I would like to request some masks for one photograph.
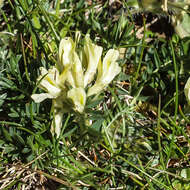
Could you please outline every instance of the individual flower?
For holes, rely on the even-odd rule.
[[[58,61],[56,65],[60,73],[60,82],[64,87],[65,80],[67,80],[72,87],[75,87],[74,79],[71,72],[71,68],[73,65],[73,57],[75,53],[75,44],[71,38],[69,37],[67,37],[62,39],[59,46]]]
[[[80,60],[78,55],[75,50],[76,46],[75,42],[69,37],[65,37],[67,38],[62,39],[59,46],[59,60],[57,64],[57,66],[61,74],[60,75],[61,79],[61,83],[64,83],[66,79],[67,81],[73,88],[78,87],[84,87],[84,78],[83,73],[82,64]]]
[[[62,39],[59,45],[58,61],[57,64],[59,71],[61,72],[67,67],[71,67],[72,65],[73,55],[75,51],[75,46],[76,46],[73,40],[69,37],[66,37]]]
[[[86,71],[84,75],[84,85],[85,87],[93,80],[96,73],[97,67],[99,62],[101,58],[103,48],[100,46],[93,44],[88,34],[87,36],[86,34],[85,41],[83,56],[83,65],[86,66]]]
[[[41,74],[36,81],[38,81],[40,82],[39,87],[43,89],[43,90],[47,92],[48,93],[34,94],[31,96],[33,100],[37,103],[39,103],[48,98],[52,99],[56,98],[60,95],[61,91],[61,87],[60,89],[58,82],[59,84],[59,74],[58,70],[54,67],[48,70],[48,71],[44,68],[42,67],[40,68]]]
[[[190,106],[190,76],[185,85],[184,92],[188,103]]]
[[[121,69],[116,61],[117,60],[119,56],[119,52],[117,50],[111,49],[107,52],[107,53],[104,59],[103,58],[103,63],[100,61],[98,65],[98,75],[95,84],[91,87],[90,87],[88,91],[87,96],[90,96],[98,93],[106,87],[115,77],[117,75],[120,73]]]
[[[80,88],[74,88],[68,91],[67,95],[69,99],[71,99],[74,105],[74,110],[80,113],[81,113],[85,110],[84,109],[86,102],[86,93],[84,89],[85,88],[78,87]]]

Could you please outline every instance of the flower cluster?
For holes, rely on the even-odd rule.
[[[47,93],[35,94],[31,96],[33,100],[37,103],[41,102],[48,98],[52,99],[52,103],[54,114],[54,120],[52,124],[51,131],[54,135],[54,132],[58,137],[60,133],[62,122],[63,113],[70,112],[76,112],[82,114],[84,111],[85,106],[87,97],[100,93],[114,78],[114,77],[120,73],[121,69],[116,61],[119,57],[119,53],[117,50],[111,49],[107,52],[102,63],[101,59],[103,47],[93,44],[88,34],[86,35],[84,41],[84,46],[81,51],[76,51],[77,47],[77,42],[74,42],[71,37],[66,37],[62,39],[59,46],[59,50],[58,61],[56,65],[48,70],[44,68],[40,68],[41,74],[38,79],[39,83],[39,87]],[[94,84],[91,83],[95,80]]]

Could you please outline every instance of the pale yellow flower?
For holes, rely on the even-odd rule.
[[[81,113],[85,110],[84,109],[86,102],[86,93],[84,89],[85,88],[78,87],[80,88],[74,88],[70,90],[69,90],[67,95],[69,99],[71,99],[74,106],[74,108],[73,109],[78,112]]]
[[[98,93],[106,87],[115,77],[117,75],[120,73],[121,69],[116,61],[117,60],[119,56],[119,52],[117,50],[111,49],[107,52],[107,53],[104,59],[103,58],[103,63],[100,61],[98,65],[98,75],[95,84],[91,87],[90,87],[88,91],[87,96],[90,96]]]
[[[32,97],[37,104],[47,98],[53,99],[52,104],[52,108],[54,115],[54,119],[51,126],[51,132],[59,137],[62,125],[63,113],[70,112],[77,112],[83,115],[85,107],[87,97],[86,90],[88,88],[88,96],[93,95],[98,93],[106,87],[114,78],[121,70],[121,69],[116,61],[118,59],[119,53],[117,50],[112,49],[108,51],[102,63],[101,58],[103,48],[100,46],[94,44],[90,39],[89,35],[86,35],[85,40],[83,51],[83,56],[79,57],[77,53],[81,53],[76,51],[76,48],[79,36],[77,34],[76,39],[76,43],[69,37],[62,39],[59,46],[58,59],[56,66],[48,70],[44,68],[40,68],[41,74],[38,79],[39,83],[39,87],[43,89],[46,93],[37,94],[33,94]],[[94,85],[90,87],[90,84],[94,79],[96,75],[98,69],[98,74]]]
[[[75,42],[69,37],[65,37],[67,38],[62,39],[59,46],[59,60],[57,64],[57,66],[59,69],[61,73],[60,78],[61,76],[61,81],[65,82],[66,79],[68,82],[73,88],[78,87],[83,87],[84,85],[84,79],[83,75],[82,64],[75,50],[76,46]]]
[[[59,57],[57,64],[57,66],[60,72],[62,72],[66,67],[70,67],[72,66],[73,56],[73,55],[75,51],[75,44],[73,40],[69,37],[66,37],[62,39],[60,43],[59,48],[58,59]]]
[[[92,43],[91,39],[90,39],[89,35],[86,35],[85,39],[84,52],[83,57],[84,55],[84,62],[87,62],[82,64],[86,66],[86,71],[84,75],[84,85],[85,87],[94,79],[94,75],[95,76],[99,61],[100,61],[103,48]]]
[[[82,64],[76,52],[75,52],[73,56],[73,65],[71,69],[71,71],[74,81],[74,86],[77,87],[82,87],[83,89],[84,85],[84,78]]]
[[[58,70],[54,67],[48,70],[48,71],[44,68],[42,67],[40,68],[41,74],[37,80],[40,81],[39,87],[45,90],[48,93],[34,94],[31,96],[33,100],[37,103],[41,102],[47,98],[53,99],[58,97],[60,95],[61,91],[60,87],[59,86],[59,74]]]
[[[65,82],[66,79],[72,87],[75,87],[74,79],[70,71],[73,63],[73,58],[75,51],[75,44],[71,38],[69,37],[67,37],[62,39],[59,46],[58,61],[56,65],[58,69],[60,72],[60,76],[61,80],[60,81],[63,86]]]

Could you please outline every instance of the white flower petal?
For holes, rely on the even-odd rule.
[[[55,97],[48,93],[42,93],[40,94],[34,94],[30,97],[37,103],[39,103],[48,98],[52,99]]]
[[[74,76],[73,75],[71,71],[69,71],[67,75],[67,81],[74,89],[76,87],[75,82]]]
[[[78,87],[84,87],[84,79],[82,65],[80,60],[77,54],[75,52],[73,59],[72,75],[74,79],[75,86]]]
[[[57,66],[61,74],[60,75],[59,80],[59,84],[60,86],[64,86],[66,79],[72,87],[75,87],[74,80],[72,75],[70,71],[73,64],[73,56],[75,52],[75,44],[73,40],[69,37],[66,37],[62,39],[59,46],[59,59],[57,63]]]
[[[44,78],[50,82],[50,83],[55,85],[59,78],[59,71],[54,67],[51,68],[47,71],[45,68],[41,67],[40,68],[41,75],[38,77],[38,80],[41,80],[41,78]]]
[[[53,96],[54,96],[54,98],[58,97],[61,92],[61,89],[53,85],[48,81],[44,79],[43,79],[40,84],[40,88],[41,87],[47,91],[47,92]]]
[[[62,84],[67,80],[68,82],[73,88],[78,87],[82,87],[84,86],[83,77],[84,79],[83,74],[82,65],[78,56],[76,52],[75,51],[75,47],[76,45],[74,41],[70,38],[65,38],[61,40],[59,48],[59,62],[58,67],[60,68],[61,72],[61,84]]]
[[[102,77],[102,82],[105,86],[109,84],[115,77],[117,75],[121,72],[121,68],[119,67],[118,63],[114,63],[112,64],[111,64],[109,69],[105,75],[106,76]]]
[[[121,70],[121,69],[116,61],[117,60],[119,56],[119,52],[117,50],[111,49],[106,53],[105,59],[104,57],[103,61],[102,68],[100,72],[101,73],[101,77],[99,74],[97,80],[103,84],[104,84],[104,86],[108,85],[114,78],[117,74],[118,75]]]
[[[68,80],[68,76],[70,72],[69,68],[70,69],[68,66],[67,68],[65,68],[59,76],[59,79],[57,84],[59,84],[57,85],[61,87],[59,88],[65,88],[65,81]]]
[[[112,49],[108,51],[103,61],[103,63],[99,62],[98,69],[98,75],[95,83],[88,91],[87,96],[92,96],[90,95],[96,94],[100,92],[114,79],[114,77],[120,73],[121,69],[116,61],[117,60],[119,56],[119,52],[116,50]]]
[[[184,92],[189,105],[190,105],[190,76],[186,83],[184,88]]]
[[[105,87],[102,83],[98,83],[96,82],[93,86],[88,89],[87,97],[92,95],[100,93],[104,88]]]
[[[90,39],[89,35],[86,35],[85,40],[84,50],[84,54],[86,58],[87,64],[87,69],[84,76],[84,87],[86,87],[94,78],[94,76],[96,72],[98,64],[101,58],[102,50],[103,50],[101,46],[98,46],[92,43],[92,41]]]
[[[103,60],[103,71],[106,70],[108,70],[111,64],[114,63],[115,63],[119,56],[119,51],[118,50],[110,49],[106,54]]]
[[[60,136],[61,129],[62,127],[63,113],[63,112],[55,110],[54,117],[54,119],[51,126],[51,132],[53,135],[56,134],[57,138]]]
[[[39,69],[41,74],[39,78],[40,78],[47,74],[48,72],[44,67],[40,67],[40,69]]]
[[[82,113],[84,109],[86,101],[86,94],[84,89],[80,87],[78,88],[74,88],[68,91],[67,96],[70,100],[71,99],[74,105],[74,110],[80,113]]]
[[[112,69],[116,66],[114,65],[119,65],[116,62],[117,58],[118,60],[119,55],[119,51],[112,49],[110,49],[106,54],[103,60],[102,69],[102,77],[106,77],[104,76],[109,75],[112,73],[112,74],[116,72],[116,71]]]
[[[41,80],[39,86],[39,87],[43,89],[50,94],[55,98],[60,95],[61,90],[58,84],[59,80],[59,74],[58,70],[54,67],[50,69],[47,71],[45,68],[41,67],[40,70],[41,70],[41,74],[39,78],[37,79],[40,80]],[[45,78],[44,76],[45,74]]]
[[[68,67],[71,66],[74,52],[75,52],[75,44],[71,37],[66,37],[62,39],[59,46],[59,60],[57,64],[58,67],[61,72],[66,68],[64,67]]]

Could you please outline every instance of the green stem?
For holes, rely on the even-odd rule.
[[[171,40],[170,39],[170,44],[172,56],[174,65],[175,77],[175,86],[176,90],[175,99],[175,115],[174,117],[176,122],[178,111],[178,100],[179,102],[178,97],[179,93],[178,88],[178,70],[176,62],[175,54],[173,44]]]
[[[143,174],[150,178],[153,182],[156,182],[154,183],[158,186],[161,185],[162,186],[166,189],[169,189],[170,190],[170,188],[158,180],[154,177],[151,176],[147,173],[142,170],[137,166],[134,164],[130,162],[126,159],[121,156],[116,156],[119,158],[124,161],[131,166],[142,173]]]
[[[35,0],[35,1],[37,4],[39,8],[44,16],[45,19],[50,27],[51,30],[56,40],[59,41],[60,39],[60,38],[57,33],[54,27],[54,26],[51,21],[50,18],[49,18],[47,13],[44,9],[40,4],[39,2]]]
[[[25,52],[24,47],[22,34],[20,34],[21,44],[23,57],[24,61],[24,65],[26,77],[29,83],[31,83],[28,71],[27,65]]]
[[[159,99],[158,110],[158,114],[157,129],[158,133],[157,134],[158,142],[158,146],[160,157],[160,161],[164,170],[166,170],[165,163],[164,165],[164,160],[162,152],[162,147],[160,135],[161,135],[161,128],[160,123],[161,119],[160,121],[161,115],[160,117],[161,113],[161,95],[159,95]],[[166,178],[169,184],[170,184],[170,181],[168,176],[166,173]]]
[[[146,32],[146,27],[145,22],[145,18],[143,18],[144,32],[142,44],[142,45],[141,49],[142,47],[141,52],[139,62],[137,70],[135,77],[135,82],[137,80],[140,70],[142,62],[144,52],[145,46],[145,40],[146,34],[145,36]]]

